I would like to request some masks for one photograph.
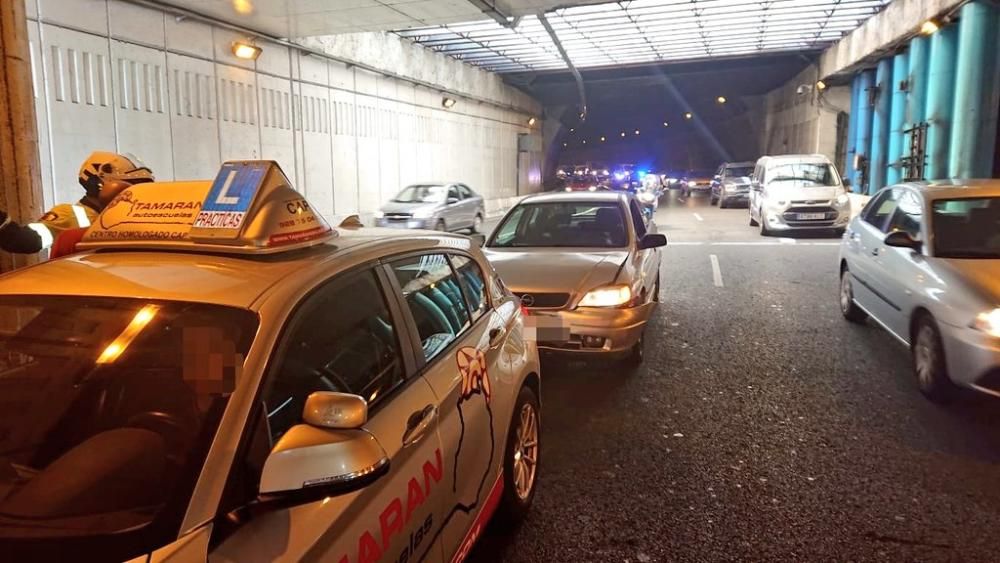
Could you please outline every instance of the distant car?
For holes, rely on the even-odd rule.
[[[763,157],[757,161],[751,181],[750,198],[748,204],[749,222],[750,226],[759,226],[761,235],[766,236],[779,232],[825,229],[842,236],[851,215],[851,204],[846,186],[832,162],[824,155],[784,155]]]
[[[618,358],[636,364],[643,359],[643,336],[647,321],[659,300],[661,247],[667,243],[664,235],[656,233],[655,223],[647,220],[634,196],[623,192],[546,194],[526,198],[508,212],[486,242],[484,250],[505,283],[521,300],[530,313],[528,324],[536,326],[539,350],[593,357]]]
[[[598,180],[591,174],[587,174],[582,176],[575,176],[567,182],[563,190],[566,192],[592,192],[606,190],[606,186],[600,184]]]
[[[690,170],[681,178],[680,187],[684,195],[688,197],[694,192],[707,192],[711,190],[711,186],[714,175],[710,170]]]
[[[883,188],[849,224],[840,252],[840,306],[845,319],[859,323],[870,317],[910,349],[918,387],[932,401],[946,401],[958,385],[1000,397],[1000,179],[909,183]]]
[[[431,229],[441,231],[452,231],[467,229],[474,233],[481,232],[485,216],[484,199],[463,183],[424,183],[407,186],[382,207],[375,215],[375,226],[391,228],[418,229]]]
[[[608,183],[612,189],[630,191],[639,183],[638,172],[634,164],[624,164],[614,169]]]
[[[478,247],[466,237],[431,232],[420,235],[348,225],[332,229],[290,185],[273,161],[226,162],[215,181],[138,184],[110,204],[84,237],[85,252],[0,276],[0,379],[3,383],[3,483],[0,546],[5,561],[253,561],[360,561],[387,552],[393,561],[450,561],[464,558],[493,513],[515,520],[527,514],[537,483],[541,380],[534,341],[527,339],[520,304],[502,285]]]
[[[711,184],[711,204],[718,204],[720,208],[726,208],[734,204],[748,205],[751,183],[751,178],[755,166],[755,162],[724,163],[717,172]]]

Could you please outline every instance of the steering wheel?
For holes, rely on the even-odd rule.
[[[125,427],[140,428],[154,432],[163,437],[166,447],[168,460],[178,466],[183,464],[187,449],[193,437],[191,428],[175,415],[160,411],[145,411],[132,416],[126,421]]]

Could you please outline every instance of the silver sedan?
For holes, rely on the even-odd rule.
[[[659,285],[660,247],[667,243],[664,235],[655,233],[655,227],[631,193],[614,192],[558,193],[527,197],[508,212],[491,236],[485,248],[488,257],[504,281],[530,312],[528,325],[534,328],[539,350],[626,359],[634,364],[642,361],[644,327],[658,301]]]
[[[857,218],[851,220],[840,249],[840,304],[843,315],[852,322],[862,322],[869,317],[910,348],[919,389],[933,401],[946,401],[957,386],[966,387],[1000,397],[1000,180],[970,180],[962,182],[908,183],[885,188],[875,195]]]
[[[375,213],[375,225],[381,227],[412,229],[431,229],[441,231],[453,231],[461,229],[469,229],[473,234],[481,231],[485,216],[484,199],[464,184],[458,183],[451,184],[437,182],[411,185],[402,190]]]

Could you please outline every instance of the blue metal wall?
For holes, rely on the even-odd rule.
[[[916,36],[897,54],[881,59],[872,68],[860,71],[852,82],[851,111],[848,129],[846,174],[861,192],[873,193],[882,187],[900,181],[905,174],[900,160],[909,154],[911,135],[903,132],[921,123],[927,123],[924,177],[930,179],[990,177],[997,152],[998,104],[1000,100],[1000,8],[986,0],[976,0],[963,6],[957,15],[959,22],[943,27],[930,37]],[[861,187],[859,171],[855,169],[855,155],[868,159],[867,182]]]

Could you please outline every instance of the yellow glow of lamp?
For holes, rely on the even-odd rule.
[[[233,55],[240,59],[249,60],[257,60],[262,52],[261,48],[252,44],[239,41],[234,41],[231,47]]]
[[[929,19],[922,24],[920,29],[920,33],[924,35],[931,35],[939,30],[939,26],[933,19]]]
[[[130,344],[153,319],[161,308],[157,305],[145,305],[135,314],[133,318],[121,333],[105,348],[96,361],[97,364],[110,364],[117,360]]]

